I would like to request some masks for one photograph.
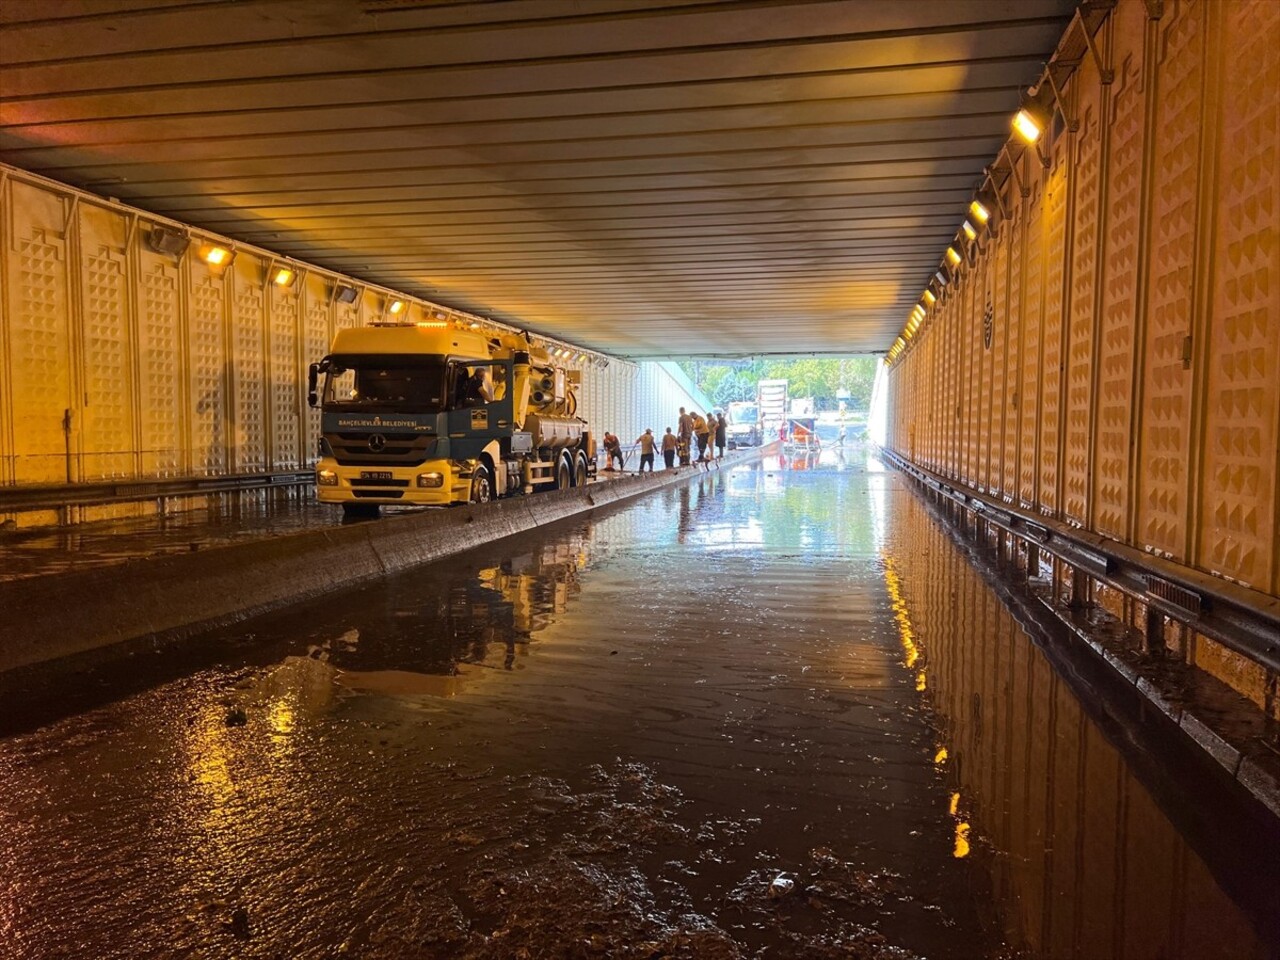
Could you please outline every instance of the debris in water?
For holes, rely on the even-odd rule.
[[[225,716],[224,720],[226,727],[234,727],[247,725],[247,716],[246,712],[243,708],[237,707],[229,710]]]
[[[772,899],[779,899],[792,893],[795,886],[794,880],[780,873],[772,881],[769,888],[769,897]]]

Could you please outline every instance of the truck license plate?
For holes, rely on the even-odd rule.
[[[391,471],[361,471],[360,478],[364,480],[389,481],[394,477]]]

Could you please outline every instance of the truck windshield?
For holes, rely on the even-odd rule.
[[[328,359],[323,405],[328,408],[430,413],[439,412],[446,408],[445,365],[438,357],[426,360],[403,356],[335,356]]]
[[[758,412],[756,406],[751,404],[745,404],[741,405],[735,405],[731,410],[731,416],[734,423],[745,424],[752,424],[756,422],[758,418]]]

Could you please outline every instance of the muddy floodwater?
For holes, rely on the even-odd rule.
[[[5,684],[0,759],[0,955],[10,958],[736,958],[1274,958],[1274,842],[1194,763],[1167,762],[1147,743],[1161,731],[1127,706],[1106,707],[1046,651],[1053,646],[979,571],[899,477],[859,450],[794,460],[776,458],[710,473],[617,510],[518,538],[366,588],[343,592],[160,652],[42,671]],[[1235,821],[1256,845],[1204,825],[1207,803],[1214,823]]]

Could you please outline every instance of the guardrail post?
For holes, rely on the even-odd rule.
[[[1145,618],[1144,635],[1144,651],[1150,653],[1163,653],[1166,649],[1164,632],[1166,619],[1163,614],[1150,605],[1147,604]]]
[[[1070,582],[1071,594],[1069,604],[1072,608],[1083,608],[1089,603],[1089,577],[1082,570],[1072,567],[1070,574]]]
[[[1040,563],[1038,546],[1030,541],[1026,541],[1026,575],[1028,579],[1034,579],[1039,577],[1039,567]]]

